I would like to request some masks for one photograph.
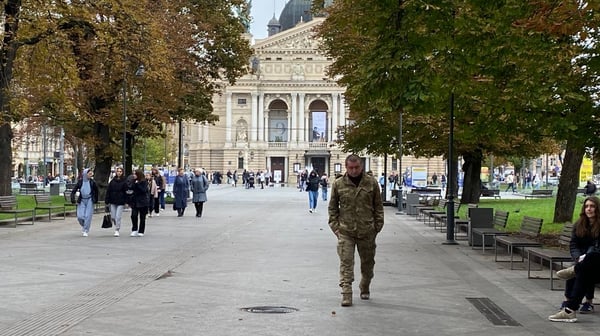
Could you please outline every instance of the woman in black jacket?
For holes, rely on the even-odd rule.
[[[574,269],[575,275],[573,287],[568,295],[567,301],[563,305],[564,307],[556,314],[549,316],[549,320],[557,322],[576,322],[576,313],[583,298],[588,290],[596,284],[600,282],[600,201],[596,196],[592,196],[585,199],[579,218],[574,226],[570,244],[570,252],[576,263]]]
[[[122,215],[126,201],[126,197],[127,185],[122,168],[116,168],[115,175],[108,185],[105,197],[105,202],[109,208],[112,222],[115,227],[114,237],[119,237],[119,231],[121,227]]]
[[[135,170],[135,181],[131,184],[131,188],[133,191],[133,196],[131,204],[132,208],[132,212],[131,216],[132,222],[132,231],[130,235],[132,237],[140,237],[144,236],[145,228],[145,223],[148,212],[150,193],[147,180],[144,173],[141,169]],[[138,216],[139,218],[139,227],[138,224]]]

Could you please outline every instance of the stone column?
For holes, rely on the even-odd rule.
[[[299,119],[299,124],[297,128],[301,135],[300,140],[301,142],[305,142],[307,141],[307,137],[305,117],[305,109],[304,105],[305,99],[305,94],[300,92],[299,97],[299,116],[298,121]]]
[[[298,128],[297,103],[297,99],[298,93],[295,93],[295,92],[291,94],[291,122],[289,123],[289,127],[290,131],[288,132],[290,140],[289,139],[290,143],[292,142],[296,143],[298,140],[297,132]],[[289,116],[288,119],[290,119]]]
[[[264,109],[264,98],[262,93],[260,94],[256,94],[256,99],[258,103],[258,141],[262,142],[263,141],[264,141],[265,128]]]
[[[233,128],[232,127],[232,92],[227,92],[226,95],[226,129],[225,134],[226,144],[231,145]]]
[[[258,108],[257,95],[256,93],[252,93],[251,117],[251,121],[249,138],[249,142],[253,142],[256,141],[257,137],[258,125]]]
[[[340,99],[340,108],[339,106],[340,113],[340,117],[339,124],[342,126],[346,126],[346,122],[345,107],[345,100],[343,96],[341,96]]]
[[[338,104],[339,94],[335,92],[332,96],[332,107],[331,111],[332,115],[332,127],[331,134],[332,134],[329,140],[330,142],[338,140],[337,139],[337,131],[339,124],[338,117],[339,113],[338,108]]]

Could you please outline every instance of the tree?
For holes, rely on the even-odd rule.
[[[36,112],[49,101],[56,101],[59,108],[40,111],[78,135],[93,151],[96,179],[101,187],[106,185],[113,161],[121,161],[124,105],[127,109],[126,133],[128,153],[136,137],[152,137],[160,134],[164,124],[183,118],[202,121],[215,121],[210,104],[212,95],[220,89],[220,82],[232,82],[246,72],[246,63],[251,53],[248,41],[242,36],[248,13],[247,3],[242,0],[116,1],[107,0],[48,4],[48,7],[28,10],[57,14],[35,17],[44,19],[43,24],[34,20],[26,30],[36,36],[35,43],[19,52],[23,77],[19,79],[19,87],[10,92],[15,103],[14,121]],[[140,64],[146,68],[144,77],[133,80],[133,75]],[[48,79],[51,83],[45,93],[38,78]],[[33,34],[33,27],[45,33]]]
[[[561,133],[564,137],[568,132],[560,118],[566,107],[564,99],[557,99],[557,86],[573,72],[568,66],[579,50],[568,48],[546,31],[538,31],[526,24],[530,18],[536,17],[542,1],[465,1],[461,2],[443,1],[432,3],[405,1],[341,1],[328,8],[329,16],[319,31],[325,51],[336,60],[329,71],[347,90],[347,101],[357,123],[346,134],[344,147],[356,150],[366,149],[365,140],[357,139],[362,134],[369,134],[370,139],[376,139],[368,150],[375,153],[389,151],[385,147],[390,134],[397,134],[398,125],[374,126],[385,120],[398,120],[397,115],[402,112],[405,121],[403,139],[404,152],[419,156],[442,155],[447,153],[448,111],[454,107],[455,138],[454,146],[464,159],[465,183],[461,202],[475,202],[479,199],[481,159],[486,155],[533,157],[556,145],[549,141]],[[578,25],[566,20],[570,32],[577,31]],[[454,106],[450,106],[450,96],[455,97]],[[385,113],[395,117],[386,118]],[[448,159],[454,163],[456,157]]]

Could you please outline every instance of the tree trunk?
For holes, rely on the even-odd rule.
[[[447,200],[450,195],[450,186],[452,183],[453,194],[455,203],[457,200],[458,202],[458,192],[459,188],[458,183],[458,159],[456,155],[453,160],[449,161],[448,162],[453,165],[452,169],[450,169],[449,165],[447,168],[448,172],[447,177],[447,186],[445,192],[445,197]],[[453,177],[450,173],[450,170],[454,172]]]
[[[3,158],[0,161],[0,196],[4,196],[11,195],[12,191],[11,186],[12,164],[12,149],[11,142],[12,144],[13,135],[10,123],[0,125],[0,158]]]
[[[480,176],[483,156],[481,150],[477,149],[477,150],[463,154],[463,160],[465,161],[462,167],[464,173],[463,188],[461,199],[461,204],[473,203],[477,204],[479,202],[481,191],[481,181]]]
[[[109,145],[111,142],[109,127],[97,121],[94,128],[95,132],[95,138],[99,140],[95,142],[94,151],[96,162],[94,174],[96,183],[99,189],[99,202],[104,201],[112,166],[113,158],[106,155]]]
[[[3,15],[2,19],[3,23],[2,46],[0,50],[0,154],[0,196],[12,195],[11,181],[12,169],[12,140],[14,136],[10,123],[12,120],[9,110],[10,96],[9,97],[10,88],[13,77],[13,66],[19,44],[15,42],[18,30],[21,1],[9,0],[11,1],[3,1]]]
[[[569,140],[566,147],[564,160],[560,177],[559,182],[557,195],[555,203],[554,216],[553,222],[558,223],[563,223],[568,221],[572,221],[573,214],[576,201],[576,193],[579,183],[579,173],[585,151],[585,147],[577,144],[573,141]]]

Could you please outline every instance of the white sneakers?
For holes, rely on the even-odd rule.
[[[576,314],[576,312],[566,307],[564,307],[557,313],[548,317],[549,320],[555,322],[563,322],[572,323],[577,321]]]
[[[88,233],[84,231],[82,233],[83,238],[84,237],[88,237]]]
[[[113,236],[115,237],[119,237],[120,233],[119,235],[119,231],[115,231]]]
[[[144,233],[137,233],[138,238],[139,237],[143,237],[144,235]]]
[[[138,236],[138,232],[137,231],[133,231],[132,233],[131,231],[130,237],[137,237]]]
[[[568,280],[574,278],[576,274],[575,271],[575,267],[574,265],[567,268],[560,270],[556,273],[557,277],[564,280]]]

